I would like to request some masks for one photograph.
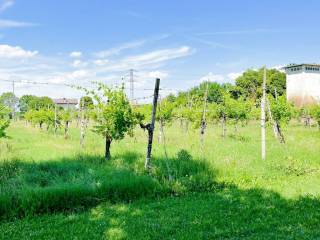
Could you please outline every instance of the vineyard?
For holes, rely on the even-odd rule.
[[[186,91],[180,91],[176,94],[165,94],[157,79],[151,103],[135,103],[127,98],[124,85],[113,87],[94,82],[91,89],[78,86],[71,86],[84,94],[77,109],[68,109],[57,106],[50,98],[27,95],[18,98],[11,93],[1,94],[0,103],[0,238],[5,239],[124,239],[163,239],[166,235],[174,239],[225,239],[235,237],[249,239],[314,239],[319,237],[320,175],[319,151],[320,147],[320,105],[296,107],[285,99],[285,75],[277,70],[262,68],[258,70],[247,70],[237,79],[235,84],[220,84],[207,81]],[[261,156],[261,146],[265,147],[265,157]],[[267,133],[264,139],[261,135],[261,128]]]

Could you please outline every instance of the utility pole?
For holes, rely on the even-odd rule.
[[[261,156],[262,160],[265,160],[266,158],[266,115],[265,111],[266,99],[266,67],[264,66],[263,80],[262,87],[262,93],[263,93],[261,101]]]
[[[157,104],[159,92],[160,80],[161,79],[157,78],[155,84],[154,94],[152,111],[151,122],[151,123],[144,127],[148,130],[148,142],[146,159],[145,164],[145,168],[146,170],[150,169],[150,163],[152,147],[153,139],[153,135],[155,123],[156,112],[157,108]]]
[[[130,69],[130,96],[131,104],[133,104],[134,98],[134,70],[132,69]]]

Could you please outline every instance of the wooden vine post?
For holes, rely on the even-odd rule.
[[[278,138],[278,134],[276,124],[274,120],[273,121],[273,117],[272,115],[270,103],[268,99],[266,99],[267,109],[268,109],[269,119],[273,127],[273,130],[275,138],[279,139]]]
[[[151,118],[151,123],[144,127],[148,130],[148,142],[146,158],[145,163],[145,169],[148,170],[150,169],[150,165],[151,153],[152,149],[153,137],[155,122],[156,112],[157,108],[157,104],[159,93],[160,80],[161,79],[157,78],[155,84],[154,94],[153,99],[152,113]]]
[[[57,106],[55,103],[54,116],[54,133],[56,136],[58,126],[57,117]]]
[[[82,99],[80,99],[80,109],[79,107],[80,111],[80,145],[82,149],[84,146],[85,129],[84,114],[84,103],[83,101],[81,102]]]
[[[201,126],[200,137],[201,145],[205,144],[204,143],[204,136],[206,125],[206,117],[207,105],[208,91],[208,87],[209,81],[207,81],[206,86],[206,88],[204,96],[204,105],[202,117],[201,122]]]

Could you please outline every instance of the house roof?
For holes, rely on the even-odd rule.
[[[57,99],[53,99],[53,102],[56,104],[66,104],[77,105],[78,103],[78,99],[72,99],[64,98],[61,98]]]
[[[315,67],[320,67],[320,64],[314,64],[316,63],[309,64],[304,63],[300,64],[289,64],[283,68],[286,69],[294,67],[306,66]]]

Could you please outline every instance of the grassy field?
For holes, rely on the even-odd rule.
[[[191,130],[187,134],[176,124],[166,127],[165,132],[166,145],[158,143],[156,139],[153,151],[153,168],[151,174],[146,174],[143,169],[147,134],[138,128],[133,138],[128,137],[122,141],[113,143],[111,150],[113,158],[107,163],[103,161],[103,139],[91,132],[87,132],[85,149],[81,150],[79,146],[79,129],[71,128],[71,139],[65,140],[60,132],[57,136],[19,122],[12,125],[8,131],[9,139],[1,140],[0,148],[0,239],[7,239],[193,239],[320,239],[320,155],[320,132],[315,128],[306,128],[294,122],[284,132],[286,139],[286,145],[278,143],[274,138],[270,127],[267,138],[267,159],[264,163],[260,158],[259,124],[254,122],[239,129],[236,136],[231,125],[228,129],[229,136],[222,140],[220,125],[208,126],[203,150],[199,144],[199,131]]]

